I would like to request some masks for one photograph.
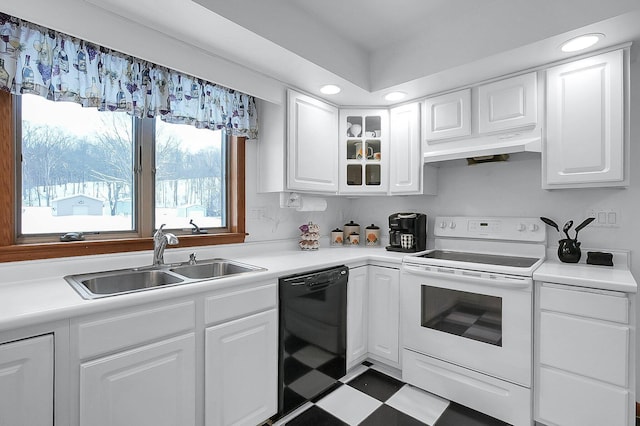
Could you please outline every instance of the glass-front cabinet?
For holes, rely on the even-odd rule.
[[[340,134],[340,193],[386,193],[388,189],[388,137],[389,128],[388,110],[341,110],[339,130]]]

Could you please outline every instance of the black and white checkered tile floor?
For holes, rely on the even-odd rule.
[[[396,371],[380,366],[365,362],[346,375],[333,388],[312,400],[287,416],[275,422],[275,426],[340,426],[344,425],[383,426],[418,426],[422,425],[435,426],[505,426],[505,423],[406,384],[401,381]]]

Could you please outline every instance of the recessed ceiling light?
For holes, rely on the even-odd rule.
[[[564,52],[573,52],[585,49],[595,44],[604,37],[604,34],[598,33],[593,33],[576,37],[565,42],[561,46],[561,50]]]
[[[396,91],[398,92],[391,92],[385,95],[384,99],[388,101],[398,101],[403,99],[408,95],[404,92]]]
[[[340,86],[329,84],[321,87],[320,90],[321,93],[330,95],[339,93],[341,90]]]

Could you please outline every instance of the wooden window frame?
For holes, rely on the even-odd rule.
[[[71,242],[25,243],[21,244],[16,243],[16,212],[15,203],[19,202],[16,192],[16,167],[13,117],[12,94],[0,90],[0,262],[5,262],[55,258],[137,251],[154,249],[152,235],[130,238],[115,238],[98,240]],[[189,247],[224,244],[243,243],[246,235],[245,227],[245,137],[234,137],[230,137],[227,159],[229,163],[228,189],[228,232],[197,235],[180,235],[179,247]]]

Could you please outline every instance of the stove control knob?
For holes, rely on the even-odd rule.
[[[529,230],[529,231],[533,232],[537,231],[539,227],[538,226],[537,224],[530,224],[528,228]]]
[[[444,222],[444,221],[440,223],[439,226],[439,227],[443,229],[446,228],[447,225],[446,222]]]
[[[456,223],[452,221],[452,222],[449,223],[449,225],[450,229],[454,229],[456,227]]]
[[[517,230],[521,232],[526,230],[527,229],[525,224],[521,223],[517,225]]]

